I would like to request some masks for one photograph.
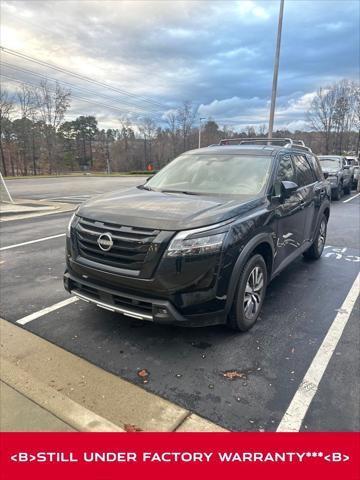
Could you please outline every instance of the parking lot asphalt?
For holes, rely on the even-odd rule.
[[[26,324],[24,328],[105,369],[229,429],[239,431],[276,430],[351,288],[359,270],[359,216],[360,196],[345,203],[346,197],[341,202],[333,202],[329,225],[327,245],[322,258],[315,263],[299,258],[270,284],[260,320],[251,331],[245,334],[237,334],[221,326],[208,328],[186,329],[138,322],[79,301],[42,316]],[[1,251],[1,316],[12,323],[69,297],[62,285],[65,237],[62,236]],[[301,430],[356,430],[360,428],[359,414],[360,394],[357,380],[359,373],[359,308],[356,304],[301,426]],[[1,226],[3,247],[64,233],[70,214],[57,214],[45,217],[9,222]],[[145,368],[149,371],[148,383],[144,384],[136,372]],[[229,370],[236,370],[239,377],[231,381],[223,374]],[[69,193],[54,185],[52,195],[60,197]],[[96,185],[90,177],[92,184],[83,190],[85,196]],[[116,178],[118,184],[124,180]]]
[[[141,184],[145,182],[146,177],[132,175],[119,177],[115,176],[106,177],[104,176],[91,176],[86,175],[82,176],[45,178],[28,178],[7,180],[7,186],[13,198],[26,199],[33,199],[38,200],[42,199],[75,202],[84,201],[89,197],[98,194],[117,189],[123,190],[132,186]]]

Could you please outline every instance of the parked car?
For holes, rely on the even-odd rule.
[[[351,178],[351,185],[353,189],[356,189],[359,175],[359,159],[355,156],[346,156],[346,161],[350,168]]]
[[[344,194],[349,194],[351,190],[351,178],[352,176],[349,165],[347,163],[345,157],[332,155],[324,155],[318,157],[320,162],[321,167],[325,177],[329,180],[331,186],[331,190],[332,198],[336,200],[340,200]]]
[[[186,152],[174,160],[145,183],[136,187],[99,196],[81,205],[70,221],[67,232],[64,282],[66,290],[83,300],[136,319],[187,326],[218,324],[223,323],[236,330],[245,331],[252,327],[258,318],[264,301],[267,284],[291,262],[302,254],[309,259],[318,259],[323,252],[330,210],[330,188],[322,173],[319,162],[310,149],[289,139],[267,140],[242,139],[222,141],[219,145]]]
[[[353,188],[356,190],[359,184],[360,172],[360,166],[355,166],[353,176],[354,174],[353,181]]]

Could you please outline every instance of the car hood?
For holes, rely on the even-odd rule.
[[[328,173],[330,175],[337,175],[340,171],[340,169],[335,169],[332,167],[322,167],[322,171],[325,173]]]
[[[77,215],[94,220],[130,226],[166,230],[185,230],[210,225],[228,220],[237,215],[244,214],[260,205],[265,199],[254,196],[246,195],[240,195],[235,198],[201,195],[188,195],[180,193],[170,193],[151,191],[135,187],[128,190],[101,195],[89,200],[80,206]]]

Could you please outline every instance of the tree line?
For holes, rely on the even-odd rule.
[[[44,80],[36,87],[23,85],[12,95],[4,89],[0,92],[1,152],[1,170],[4,176],[55,174],[82,171],[105,172],[134,172],[161,168],[178,155],[187,150],[197,148],[199,135],[198,116],[196,109],[189,101],[166,114],[161,125],[150,117],[144,117],[135,124],[125,115],[118,119],[118,128],[104,130],[99,128],[97,118],[93,115],[80,116],[70,122],[64,119],[71,106],[71,92],[58,83],[52,84]],[[320,88],[313,98],[307,114],[309,130],[291,132],[287,130],[274,131],[273,137],[290,137],[303,140],[316,153],[331,154],[358,153],[360,140],[360,85],[345,79],[332,85]],[[223,138],[267,137],[267,128],[264,124],[256,127],[249,125],[240,131],[224,126],[210,118],[202,125],[201,138],[202,146],[218,143]]]

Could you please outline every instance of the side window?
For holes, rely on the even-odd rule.
[[[320,181],[324,179],[323,174],[319,161],[315,156],[311,155],[307,155],[306,157],[309,162],[312,169],[315,174],[317,180]]]
[[[297,184],[301,187],[314,183],[316,180],[315,175],[310,166],[305,156],[299,154],[293,156],[294,160],[295,167],[297,180]]]
[[[292,157],[288,154],[281,156],[279,160],[277,174],[274,187],[274,193],[277,197],[281,192],[281,185],[280,187],[282,181],[289,181],[296,182],[295,172],[291,158]]]

